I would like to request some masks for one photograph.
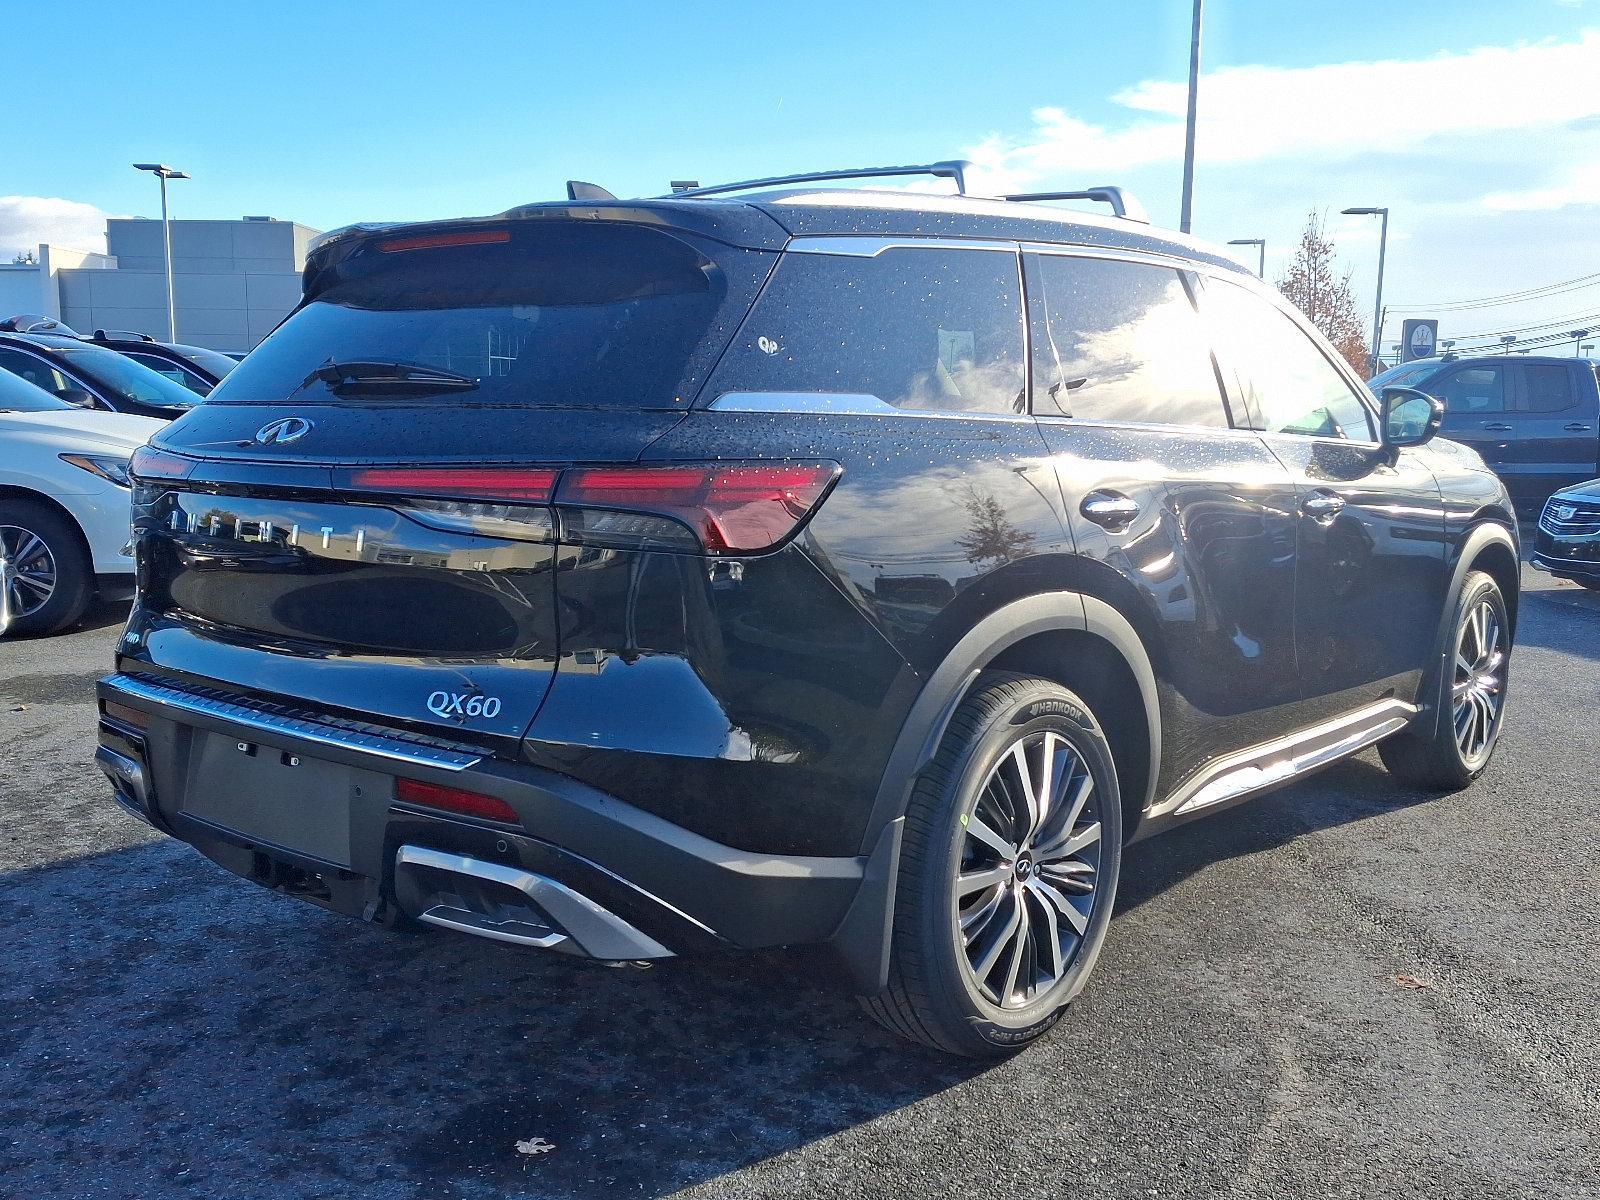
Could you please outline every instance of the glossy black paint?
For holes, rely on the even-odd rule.
[[[488,791],[520,773],[613,806],[630,845],[694,845],[712,880],[740,880],[756,861],[816,882],[819,905],[799,925],[816,941],[842,913],[897,812],[883,809],[887,766],[915,707],[936,715],[917,736],[935,737],[971,677],[931,687],[953,646],[1021,603],[1062,596],[1064,642],[1049,631],[1006,652],[1008,666],[1064,672],[1137,658],[1154,681],[1156,727],[1128,745],[1160,743],[1156,779],[1140,779],[1127,829],[1214,759],[1387,698],[1416,701],[1474,528],[1512,523],[1506,490],[1471,452],[1441,441],[1414,449],[1253,430],[1219,363],[1216,383],[1239,427],[1200,429],[1043,416],[1030,379],[1030,412],[984,415],[899,410],[883,414],[727,412],[693,396],[679,412],[384,401],[365,403],[207,403],[161,433],[155,443],[198,461],[188,481],[143,485],[136,519],[141,590],[118,665],[482,745],[490,756],[464,778]],[[600,549],[566,540],[512,541],[448,533],[419,523],[399,501],[339,493],[346,466],[375,463],[616,464],[789,459],[838,462],[840,482],[795,537],[769,553],[737,557]],[[687,222],[695,235],[766,251],[797,235],[950,236],[1055,241],[1245,278],[1225,257],[1137,227],[978,201],[920,208],[835,205],[797,198],[542,206],[495,219]],[[547,809],[513,789],[528,834],[636,883],[642,856],[568,842]],[[736,887],[685,887],[657,869],[649,887],[722,935]],[[495,718],[438,717],[426,704],[436,689],[502,699]],[[369,233],[353,231],[320,248],[307,263],[308,286],[317,288]],[[258,428],[291,414],[313,426],[292,445],[256,441]],[[1126,521],[1093,517],[1087,503],[1106,493],[1134,503]],[[1094,631],[1084,597],[1115,617],[1132,646]],[[383,864],[372,867],[363,901],[384,896]],[[160,789],[181,790],[174,765],[156,765]],[[1306,502],[1331,495],[1344,505],[1329,517]],[[1117,719],[1144,721],[1137,702]]]
[[[1591,480],[1581,484],[1564,488],[1552,495],[1540,516],[1532,560],[1534,564],[1556,575],[1593,586],[1600,583],[1600,480]]]

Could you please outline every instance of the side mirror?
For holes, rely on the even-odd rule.
[[[57,398],[67,403],[80,407],[92,409],[96,407],[96,402],[94,396],[86,390],[72,388],[74,389],[64,389],[56,393]]]
[[[1441,400],[1415,389],[1400,387],[1384,388],[1381,401],[1382,421],[1382,441],[1386,448],[1396,449],[1424,445],[1440,431],[1446,408]]]

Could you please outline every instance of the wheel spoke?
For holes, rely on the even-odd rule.
[[[1053,906],[1080,937],[1087,929],[1088,917],[1083,913],[1065,896],[1048,883],[1036,878],[1029,884],[1041,898]]]
[[[978,871],[962,874],[957,877],[957,897],[963,897],[1011,878],[1013,868],[1008,864],[1003,863],[998,865]]]
[[[1101,839],[1101,823],[1092,822],[1063,837],[1051,846],[1039,848],[1035,853],[1041,862],[1053,862],[1078,854]]]
[[[1046,731],[1043,738],[1040,772],[1033,807],[1033,818],[1027,837],[1034,838],[1049,819],[1053,806],[1053,798],[1057,780],[1055,772],[1056,746],[1062,740],[1055,733]]]
[[[1015,806],[1017,840],[1023,843],[1027,841],[1036,825],[1038,817],[1038,806],[1031,772],[1027,760],[1025,740],[1012,746],[1008,760],[1016,776],[1019,787],[1018,799],[1021,803]]]
[[[1060,941],[1060,932],[1055,907],[1051,904],[1042,900],[1035,891],[1037,906],[1042,914],[1045,927],[1039,940],[1043,945],[1046,952],[1047,961],[1044,967],[1051,983],[1060,978],[1065,968]]]
[[[1021,904],[1013,889],[1003,893],[1003,897],[1011,900],[1008,913],[1002,926],[972,965],[976,977],[980,983],[985,981],[1006,948],[1017,934],[1022,921]]]
[[[1019,916],[1018,927],[1013,940],[1014,948],[1005,971],[1005,982],[999,993],[1001,1005],[1009,1003],[1016,990],[1020,970],[1031,949],[1032,931],[1031,923],[1027,917],[1026,904],[1022,891],[1018,888],[1015,900]]]
[[[996,832],[975,813],[968,818],[965,828],[966,833],[987,847],[1003,859],[1010,860],[1015,858],[1017,851],[1016,846]]]

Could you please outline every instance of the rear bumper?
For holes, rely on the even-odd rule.
[[[855,859],[766,855],[726,847],[549,770],[480,756],[480,751],[334,720],[149,676],[120,674],[100,680],[99,761],[123,807],[243,877],[340,913],[399,928],[425,922],[502,941],[607,959],[656,957],[718,949],[823,943],[836,950],[841,967],[865,985],[874,984],[900,829],[897,822],[886,831],[880,852]],[[228,800],[234,811],[249,811],[255,788],[289,834],[276,842],[228,828],[194,793],[201,759],[238,749],[240,772],[223,775],[241,794]],[[332,778],[349,808],[347,854],[326,856],[327,829],[298,837],[291,796],[300,782]],[[520,817],[515,825],[434,811],[396,800],[394,782],[402,777],[503,799]]]

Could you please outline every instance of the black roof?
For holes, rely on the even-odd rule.
[[[1528,354],[1514,352],[1509,355],[1499,351],[1453,352],[1447,355],[1413,360],[1386,368],[1386,373],[1399,367],[1450,366],[1466,363],[1513,361],[1558,364],[1581,363],[1587,361],[1570,355]]]
[[[792,236],[942,237],[1010,240],[1074,245],[1154,253],[1207,264],[1253,278],[1251,273],[1221,249],[1175,232],[1158,230],[1140,222],[1029,203],[962,195],[941,195],[893,190],[811,187],[722,196],[572,202],[564,200],[528,204],[494,215],[438,221],[351,226],[325,234],[307,254],[305,292],[313,295],[320,272],[369,237],[500,224],[510,220],[608,220],[673,228],[748,249],[780,251]]]

